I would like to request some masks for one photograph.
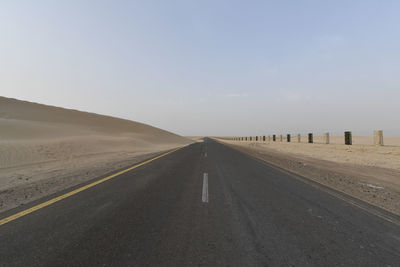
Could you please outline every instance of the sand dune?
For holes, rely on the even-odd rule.
[[[106,173],[135,163],[153,154],[187,144],[191,143],[191,140],[145,124],[107,116],[49,106],[1,97],[0,99],[0,210],[4,210],[79,183],[102,175]]]
[[[62,136],[67,136],[97,133],[117,135],[139,135],[140,139],[154,143],[178,142],[179,143],[187,141],[180,136],[168,132],[145,124],[103,115],[56,107],[39,104],[7,98],[0,97],[0,118],[2,124],[14,125],[15,129],[10,128],[3,130],[0,134],[1,139],[9,138],[14,139],[51,137]],[[32,132],[26,131],[22,130],[29,130]]]

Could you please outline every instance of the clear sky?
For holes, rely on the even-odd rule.
[[[383,129],[386,135],[400,135],[400,1],[339,0],[335,1],[278,0],[274,1],[223,1],[215,0],[149,1],[71,1],[18,1],[1,1],[0,12],[0,95],[37,102],[116,116],[146,123],[183,135],[255,135],[281,133],[329,132],[338,134],[351,129],[355,135],[371,135],[374,129]]]

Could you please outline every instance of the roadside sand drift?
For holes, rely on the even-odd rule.
[[[148,125],[127,120],[101,115],[49,106],[12,99],[0,97],[0,211],[5,210],[91,179],[103,175],[108,172],[131,165],[153,154],[191,143],[191,140]]]

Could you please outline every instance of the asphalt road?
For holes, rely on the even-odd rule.
[[[258,161],[225,145],[207,139],[202,143],[194,144],[58,202],[0,226],[0,266],[7,266],[394,266],[400,266],[400,228],[398,224],[386,220],[330,194],[320,188],[311,185],[292,175]],[[0,219],[28,207],[29,205],[0,215]]]

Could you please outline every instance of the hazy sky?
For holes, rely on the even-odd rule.
[[[370,135],[374,129],[383,129],[386,135],[400,135],[400,1],[350,1],[302,1],[298,0],[254,1],[183,0],[179,1],[70,1],[19,1],[11,0],[0,3],[0,95],[37,102],[116,116],[146,123],[183,135],[254,135],[281,133],[329,132],[338,134],[350,129],[357,135]]]

